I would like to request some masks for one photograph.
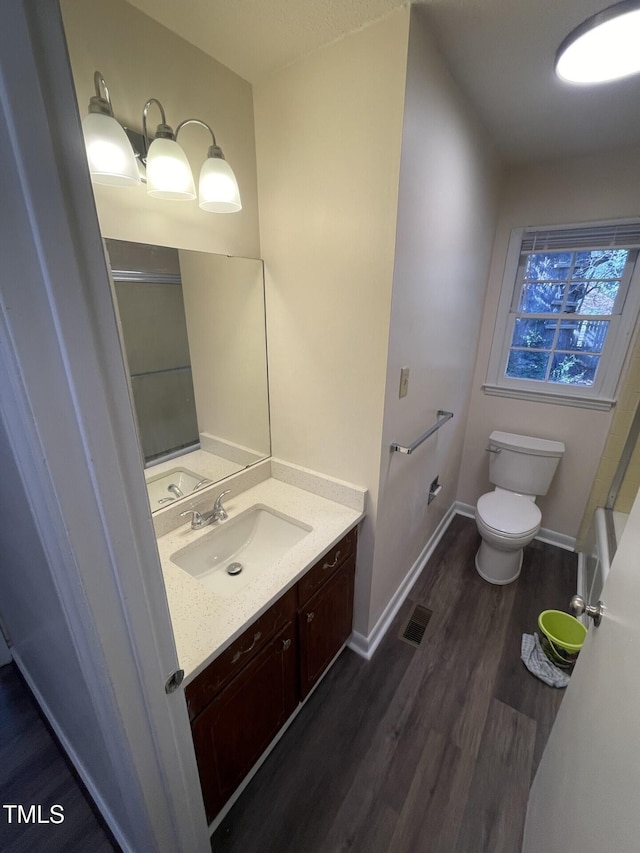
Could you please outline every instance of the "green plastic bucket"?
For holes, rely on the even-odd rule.
[[[568,669],[572,668],[583,645],[587,630],[581,622],[571,615],[561,611],[553,610],[545,610],[538,616],[538,624],[543,636],[541,644],[546,655],[551,662],[563,669]]]

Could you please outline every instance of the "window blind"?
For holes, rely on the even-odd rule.
[[[574,228],[542,229],[529,229],[524,231],[521,249],[522,254],[538,253],[548,251],[567,251],[603,249],[611,248],[628,249],[640,248],[640,221],[636,222]]]

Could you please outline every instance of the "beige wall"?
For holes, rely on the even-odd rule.
[[[355,606],[355,630],[368,635],[455,496],[468,397],[493,234],[493,173],[483,140],[419,18],[408,7],[278,73],[255,90],[261,237],[266,264],[274,455],[367,486],[371,499],[360,543]],[[390,456],[389,445],[392,440],[411,440],[423,431],[440,407],[455,410],[457,419],[412,457]],[[447,488],[426,514],[428,482],[438,472]],[[409,396],[398,401],[399,368],[411,366]]]
[[[175,202],[148,197],[145,186],[126,188],[94,187],[102,235],[119,239],[253,257],[260,257],[252,90],[250,84],[213,59],[121,0],[103,0],[99,3],[88,3],[84,0],[62,0],[62,11],[81,117],[85,116],[93,87],[93,72],[99,69],[108,84],[116,118],[125,125],[142,131],[142,108],[149,98],[155,97],[163,104],[168,122],[174,129],[184,119],[197,117],[210,125],[237,177],[243,204],[242,212],[229,215],[205,213],[198,208],[197,201]],[[208,132],[196,126],[189,126],[181,132],[179,141],[189,157],[196,182],[211,141]],[[157,109],[152,106],[149,116],[152,131],[160,120]]]
[[[636,216],[638,211],[638,191],[630,176],[636,172],[640,151],[634,149],[615,153],[512,168],[508,174],[501,199],[479,347],[458,492],[460,501],[474,504],[482,493],[489,489],[486,443],[491,430],[498,429],[564,441],[566,451],[548,495],[539,501],[543,516],[543,527],[571,537],[577,535],[611,422],[614,413],[543,403],[537,403],[485,395],[481,389],[485,378],[510,232],[515,227],[554,224],[569,224]]]
[[[211,435],[224,443],[241,446],[261,458],[270,454],[263,272],[261,261],[247,258],[233,258],[201,252],[180,251],[180,267],[199,432]]]
[[[374,626],[383,609],[423,549],[456,496],[466,419],[494,232],[498,174],[496,161],[468,106],[452,80],[434,44],[419,8],[412,11],[405,107],[396,248],[382,444],[383,448],[369,629]],[[454,418],[410,456],[388,452],[390,442],[410,443],[435,422],[438,408],[454,412]],[[428,487],[437,474],[444,487],[438,498],[427,508]],[[409,394],[399,399],[400,369],[410,366]]]
[[[361,535],[356,595],[356,628],[366,628],[381,444],[407,49],[409,12],[405,7],[380,22],[355,33],[307,57],[254,87],[259,185],[261,238],[266,274],[273,454],[278,457],[367,487],[371,492],[368,516]]]

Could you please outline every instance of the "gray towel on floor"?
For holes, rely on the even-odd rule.
[[[522,634],[521,651],[521,659],[529,671],[549,686],[563,688],[567,686],[570,679],[568,675],[549,661],[542,649],[538,634]]]

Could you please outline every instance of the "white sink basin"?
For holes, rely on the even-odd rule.
[[[147,487],[151,509],[155,510],[181,497],[193,493],[195,487],[210,484],[209,480],[186,468],[177,467],[147,480]]]
[[[271,566],[312,530],[310,526],[262,505],[255,505],[234,518],[217,524],[205,535],[171,555],[170,559],[174,564],[194,577],[208,589],[218,595],[228,597],[234,595]]]

